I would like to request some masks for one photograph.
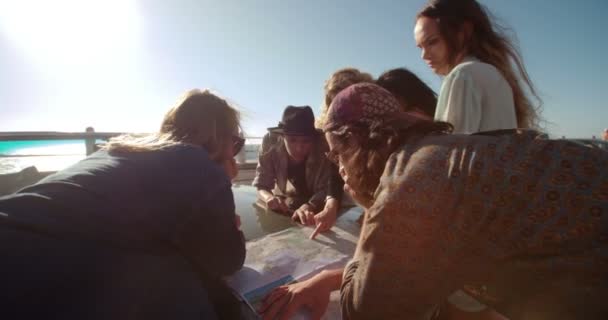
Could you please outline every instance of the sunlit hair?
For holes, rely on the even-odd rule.
[[[437,101],[437,94],[431,88],[412,72],[405,68],[398,68],[387,71],[380,75],[376,81],[377,84],[392,93],[403,106],[405,111],[412,111],[414,107],[420,109],[423,113],[431,118],[434,117]]]
[[[315,126],[318,128],[322,128],[325,123],[328,109],[335,96],[341,91],[351,85],[358,83],[366,82],[373,83],[374,81],[373,77],[368,73],[362,72],[355,68],[343,68],[345,69],[340,69],[333,73],[329,79],[325,82],[324,89],[325,95],[323,104],[321,107],[321,111],[315,122]]]
[[[492,65],[497,68],[507,81],[512,89],[518,126],[522,128],[537,128],[539,124],[539,114],[542,102],[525,68],[522,57],[516,44],[510,38],[508,34],[510,30],[496,23],[494,18],[490,19],[491,15],[485,7],[474,0],[431,0],[417,15],[417,19],[423,17],[434,19],[438,23],[441,36],[448,46],[448,61],[450,69],[454,67],[457,56],[462,53],[474,56],[481,61]],[[533,105],[527,94],[526,89],[538,102],[537,106]],[[527,88],[523,88],[521,79]],[[461,42],[459,35],[464,35]]]
[[[404,123],[398,116],[389,121],[376,121],[371,124],[356,123],[341,126],[329,132],[333,137],[334,144],[332,152],[343,155],[342,159],[348,159],[344,165],[349,167],[349,184],[365,201],[364,206],[373,204],[374,195],[390,155],[411,138],[434,134],[448,134],[452,132],[453,128],[451,124],[445,122],[427,121],[421,121],[413,125],[403,128]]]
[[[104,147],[110,151],[127,152],[143,152],[163,149],[173,145],[186,143],[204,147],[209,153],[212,159],[217,161],[225,159],[219,159],[223,146],[232,143],[232,137],[240,131],[239,113],[223,99],[207,90],[194,89],[186,93],[176,105],[168,111],[163,120],[158,133],[143,136],[125,135],[113,138]]]

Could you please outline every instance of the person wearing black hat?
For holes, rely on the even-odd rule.
[[[309,225],[314,225],[314,214],[323,208],[326,196],[330,170],[330,163],[324,155],[328,149],[325,141],[320,133],[314,126],[314,115],[312,109],[308,106],[287,106],[277,127],[268,128],[269,133],[265,135],[259,154],[259,159],[253,186],[257,188],[259,198],[267,205],[268,209],[284,214],[290,214],[293,219]]]

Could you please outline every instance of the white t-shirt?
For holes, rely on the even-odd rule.
[[[454,126],[454,133],[473,133],[482,131],[517,128],[517,122],[512,90],[509,84],[499,71],[492,65],[481,62],[475,58],[468,57],[454,68],[445,78],[442,84],[434,120],[449,122]]]
[[[480,61],[472,57],[466,57],[463,62],[454,67],[444,80],[442,84],[435,115],[435,120],[449,122],[454,126],[454,133],[463,133],[468,134],[483,131],[517,128],[517,122],[512,89],[504,77],[494,66]],[[458,290],[448,297],[448,301],[459,309],[470,312],[478,312],[487,307],[462,291]]]

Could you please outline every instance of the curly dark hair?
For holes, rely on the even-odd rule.
[[[416,137],[420,138],[429,135],[451,134],[453,126],[447,122],[429,121],[421,121],[404,128],[400,119],[393,119],[388,121],[376,121],[370,124],[356,123],[341,126],[329,132],[334,138],[333,152],[343,156],[343,159],[348,159],[344,165],[350,167],[349,186],[353,188],[364,201],[363,206],[373,203],[374,195],[385,168],[386,163],[391,154],[397,150],[409,140]]]

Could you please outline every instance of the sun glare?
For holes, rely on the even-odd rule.
[[[5,33],[7,38],[26,55],[46,65],[53,64],[68,65],[81,64],[100,59],[106,59],[110,56],[124,54],[126,50],[137,41],[141,20],[136,8],[136,0],[107,0],[101,1],[79,0],[0,0],[0,32]]]

